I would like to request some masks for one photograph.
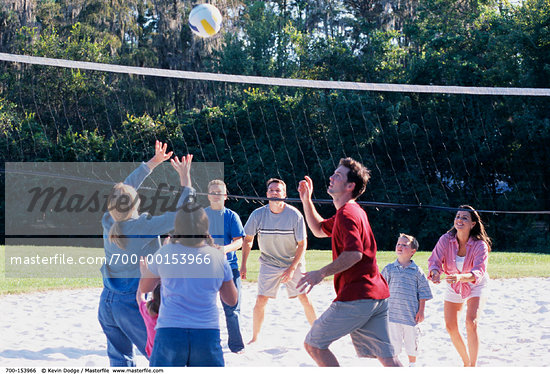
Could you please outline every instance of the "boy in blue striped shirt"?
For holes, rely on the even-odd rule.
[[[417,325],[424,320],[425,301],[433,298],[425,273],[413,262],[412,257],[418,248],[418,241],[413,236],[400,233],[395,249],[397,257],[396,261],[389,264],[381,271],[390,288],[389,308],[389,327],[390,339],[398,356],[404,343],[409,360],[409,366],[415,366],[418,350],[419,329]]]

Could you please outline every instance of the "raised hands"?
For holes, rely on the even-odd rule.
[[[146,259],[142,256],[140,258],[140,273],[142,277],[144,277],[149,274],[150,271],[149,271]]]
[[[163,143],[157,140],[155,143],[155,155],[147,162],[147,166],[148,166],[150,170],[152,170],[163,162],[167,160],[172,156],[173,152],[171,151],[167,153],[166,154],[167,147],[167,143]]]
[[[304,180],[303,180],[299,182],[298,190],[300,197],[301,201],[304,202],[311,200],[311,198],[313,191],[313,183],[310,177],[306,176],[305,175]]]
[[[188,155],[182,157],[181,161],[177,156],[170,160],[173,167],[178,173],[180,177],[180,182],[181,186],[191,187],[191,181],[190,172],[193,155],[188,154]]]
[[[150,170],[152,170],[165,161],[170,159],[171,163],[174,168],[178,173],[180,178],[180,184],[183,186],[191,187],[190,169],[193,155],[187,155],[182,157],[181,160],[176,156],[172,159],[173,151],[167,152],[167,144],[157,140],[155,143],[155,155],[146,163]]]
[[[318,213],[313,204],[312,198],[313,188],[313,182],[311,178],[305,175],[304,180],[299,181],[298,190],[303,207],[304,211],[304,215],[307,223],[310,229],[316,237],[327,237],[327,234],[323,232],[321,228],[321,224],[324,219]]]

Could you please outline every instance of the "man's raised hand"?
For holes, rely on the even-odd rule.
[[[303,180],[299,182],[298,191],[302,202],[309,200],[311,200],[311,198],[313,191],[313,183],[310,177],[305,175],[304,180]]]

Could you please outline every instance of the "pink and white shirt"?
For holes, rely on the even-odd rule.
[[[463,274],[472,273],[476,279],[472,282],[458,282],[450,285],[454,291],[459,294],[464,298],[468,297],[471,292],[471,284],[478,284],[484,279],[487,273],[488,257],[489,249],[485,241],[473,239],[471,236],[466,244],[466,254],[462,271],[459,271],[456,264],[456,258],[459,248],[458,241],[454,235],[450,233],[446,233],[440,237],[428,260],[429,270],[430,275],[427,279],[431,279],[431,271],[436,269],[439,273],[452,274]]]

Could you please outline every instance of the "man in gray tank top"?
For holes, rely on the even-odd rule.
[[[285,284],[289,298],[298,298],[304,308],[307,320],[311,324],[315,321],[316,315],[312,305],[305,292],[298,291],[296,286],[305,271],[305,261],[304,257],[307,244],[307,237],[304,217],[297,209],[280,200],[270,200],[269,204],[253,211],[244,227],[246,236],[243,243],[242,252],[241,278],[246,280],[246,269],[247,261],[255,236],[258,235],[258,244],[260,251],[260,269],[258,279],[258,293],[253,312],[253,335],[249,344],[256,341],[264,318],[265,306],[270,298],[275,298],[281,283]],[[267,182],[267,197],[271,199],[286,199],[286,184],[280,179],[271,178]]]

